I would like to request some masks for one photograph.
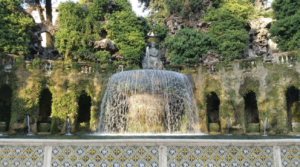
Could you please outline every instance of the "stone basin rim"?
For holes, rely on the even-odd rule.
[[[234,139],[236,140],[208,139],[104,139],[96,140],[92,139],[82,140],[76,140],[61,139],[57,140],[51,139],[0,139],[0,145],[7,145],[11,144],[18,145],[25,145],[23,144],[30,145],[95,145],[108,144],[124,146],[129,145],[160,145],[170,146],[174,145],[179,146],[276,146],[291,145],[295,145],[300,143],[300,139],[269,139],[247,140],[240,140]]]

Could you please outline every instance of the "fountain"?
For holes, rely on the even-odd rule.
[[[69,117],[67,117],[66,126],[65,135],[72,135],[71,132],[71,126]]]
[[[184,75],[176,72],[157,70],[135,70],[117,73],[110,78],[107,89],[102,102],[98,128],[99,132],[104,133],[196,133],[200,132],[200,128],[197,108],[193,93],[192,87],[188,78]]]
[[[26,117],[26,124],[25,128],[27,125],[27,134],[26,135],[34,135],[32,134],[31,134],[30,129],[30,118],[28,114]]]
[[[227,132],[229,132],[225,135],[230,136],[233,134],[230,134],[230,126],[231,122],[230,124],[230,118],[228,116],[227,121]]]
[[[264,132],[263,136],[268,136],[267,131],[267,130],[269,127],[268,121],[268,117],[266,117],[264,127]]]

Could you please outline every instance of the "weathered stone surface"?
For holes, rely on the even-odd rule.
[[[110,51],[114,51],[114,52],[118,50],[115,46],[115,45],[114,41],[112,41],[108,39],[103,39],[99,41],[95,41],[94,44],[94,48],[97,49]]]
[[[273,20],[272,18],[266,18],[260,17],[260,18],[249,20],[248,23],[251,28],[249,32],[249,38],[250,42],[248,45],[247,50],[244,56],[244,57],[248,57],[253,58],[251,57],[263,56],[266,60],[273,52],[277,52],[277,45],[272,42],[272,41],[268,39],[269,29]]]

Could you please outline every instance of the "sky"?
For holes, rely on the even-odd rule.
[[[143,12],[143,8],[144,6],[139,3],[138,0],[129,0],[132,5],[133,11],[135,12],[137,16],[141,16],[145,17],[149,14],[148,13],[147,11]],[[70,0],[52,0],[53,7],[58,7],[58,6],[60,2],[65,2]],[[70,1],[78,2],[78,0],[72,0]],[[42,0],[43,3],[46,0]]]

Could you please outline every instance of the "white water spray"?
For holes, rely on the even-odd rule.
[[[98,132],[108,134],[120,134],[151,133],[199,133],[200,129],[198,111],[194,97],[192,87],[188,78],[184,75],[176,72],[157,70],[135,70],[133,71],[127,71],[118,73],[112,76],[109,81],[106,92],[102,101],[98,127]]]

